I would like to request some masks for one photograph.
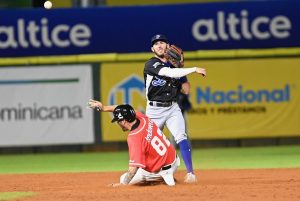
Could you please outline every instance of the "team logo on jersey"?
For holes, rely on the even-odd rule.
[[[131,75],[115,85],[111,90],[109,94],[109,99],[108,101],[110,105],[123,104],[133,104],[134,97],[133,96],[137,94],[143,98],[144,100],[145,96],[145,91],[144,80],[138,76],[136,75]]]
[[[158,62],[157,62],[152,65],[154,66],[152,67],[157,68],[158,65],[164,65],[162,63]]]
[[[155,86],[164,86],[165,85],[167,81],[163,79],[161,79],[157,77],[156,76],[152,82],[152,85]]]

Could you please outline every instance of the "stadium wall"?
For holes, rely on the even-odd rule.
[[[260,144],[280,144],[299,143],[300,130],[299,125],[299,63],[300,48],[298,18],[298,3],[270,1],[266,3],[273,8],[266,12],[256,8],[265,8],[265,2],[202,4],[171,5],[118,8],[73,9],[35,10],[3,10],[0,15],[10,16],[6,22],[1,21],[0,46],[0,86],[1,94],[5,94],[1,100],[1,150],[9,152],[19,151],[30,152],[65,150],[73,151],[92,150],[104,150],[126,148],[125,137],[116,126],[108,123],[110,118],[109,114],[100,115],[85,108],[86,101],[91,97],[102,100],[106,104],[130,103],[139,110],[145,110],[145,101],[142,70],[145,61],[152,56],[149,52],[149,38],[154,34],[153,17],[150,22],[147,12],[159,11],[154,19],[161,19],[160,13],[170,12],[191,13],[187,19],[177,21],[183,24],[182,33],[168,28],[161,30],[176,44],[184,48],[187,66],[202,66],[208,69],[208,79],[199,79],[194,75],[189,77],[192,84],[191,100],[194,108],[188,114],[189,133],[195,146],[248,146]],[[32,32],[24,33],[25,27],[40,27],[41,32],[33,37]],[[113,35],[123,28],[118,26],[105,27],[106,23],[115,24],[122,24],[127,26],[122,35]],[[134,16],[143,13],[140,19],[145,22],[144,26],[151,30],[144,30]],[[224,18],[240,21],[239,25],[226,24]],[[52,33],[62,29],[64,23],[68,25],[62,35]],[[160,26],[160,20],[155,20],[155,25]],[[73,16],[71,20],[62,17]],[[52,38],[46,38],[48,31]],[[109,23],[103,19],[113,19]],[[245,28],[248,22],[251,29]],[[103,20],[95,23],[98,18]],[[129,12],[133,15],[124,15]]]

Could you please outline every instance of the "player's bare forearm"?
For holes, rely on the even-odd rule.
[[[129,184],[132,179],[135,175],[138,169],[137,167],[129,167],[129,169],[122,183],[123,184],[127,185],[128,184]]]
[[[108,186],[113,187],[118,187],[124,185],[128,185],[132,179],[135,175],[138,169],[137,167],[129,167],[129,168],[128,172],[127,172],[125,177],[123,181],[120,182],[122,183],[113,183],[108,185]]]
[[[114,110],[117,106],[118,105],[108,105],[106,106],[102,104],[102,102],[90,99],[88,102],[88,107],[92,109],[97,109],[98,111],[105,112],[113,112]]]
[[[101,111],[104,112],[113,112],[114,110],[117,106],[118,105],[110,105],[108,106],[102,106],[102,107]]]

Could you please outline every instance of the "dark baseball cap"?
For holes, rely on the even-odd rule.
[[[155,35],[151,38],[151,47],[158,41],[163,41],[167,43],[168,43],[168,40],[165,35],[159,34]]]
[[[123,105],[119,105],[115,108],[113,112],[113,116],[114,116],[111,122],[113,123],[113,122],[125,120],[129,122],[133,122],[136,118],[136,114],[132,106],[128,105],[129,104],[125,104]]]

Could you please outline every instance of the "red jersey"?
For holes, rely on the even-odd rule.
[[[129,155],[130,159],[129,162],[129,166],[139,167],[144,169],[149,172],[155,172],[159,171],[162,167],[173,163],[176,156],[176,152],[174,148],[166,137],[162,132],[155,124],[155,123],[146,116],[140,112],[136,112],[136,118],[140,120],[139,126],[128,134],[127,141],[129,149]]]

